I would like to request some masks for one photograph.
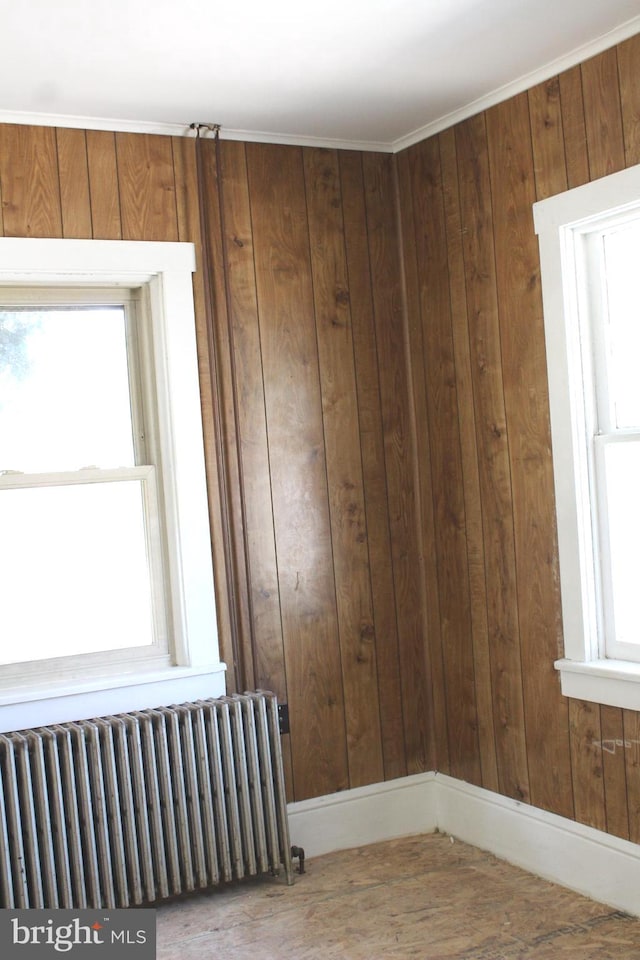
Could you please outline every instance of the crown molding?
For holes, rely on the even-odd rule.
[[[167,136],[188,137],[195,135],[190,123],[132,120],[112,118],[103,118],[57,114],[0,110],[0,124],[12,124],[146,134]],[[326,138],[252,130],[230,129],[220,126],[220,136],[221,140],[228,140],[298,146],[304,146],[362,151],[391,153],[393,149],[391,142],[377,141],[362,141]],[[205,130],[204,137],[212,135]]]

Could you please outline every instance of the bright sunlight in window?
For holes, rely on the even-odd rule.
[[[135,387],[138,380],[135,319],[125,303],[80,305],[72,300],[67,306],[5,306],[0,312],[0,470],[5,480],[0,495],[0,526],[7,549],[0,551],[0,576],[4,598],[0,610],[0,634],[12,640],[0,648],[0,663],[8,664],[153,645],[155,635],[147,505],[154,476],[149,471],[143,476],[122,472],[143,462],[142,419]]]

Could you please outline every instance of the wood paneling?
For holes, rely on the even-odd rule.
[[[464,122],[456,131],[459,182],[474,404],[483,515],[487,594],[487,612],[489,628],[498,777],[501,793],[528,801],[529,789],[525,736],[513,521],[513,509],[500,337],[489,158],[485,116]]]
[[[93,237],[86,138],[85,131],[61,128],[56,131],[63,230],[63,237],[68,238],[89,238]]]
[[[56,138],[55,128],[28,127],[19,125],[0,125],[0,176],[2,203],[3,228],[5,237],[45,237],[56,238],[62,236],[62,221]]]
[[[211,238],[212,289],[207,307],[193,139],[0,125],[0,231],[8,236],[59,236],[194,241],[199,269],[195,277],[200,382],[222,650],[230,663],[229,690],[241,683],[272,688],[290,705],[291,734],[283,738],[289,797],[299,799],[435,768],[640,842],[640,721],[637,713],[562,699],[553,662],[561,651],[560,608],[539,266],[531,203],[640,160],[640,42],[636,37],[399,155],[227,142],[205,142],[205,203]]]
[[[357,397],[370,576],[374,617],[379,706],[385,779],[407,775],[398,634],[393,570],[390,561],[391,551],[382,413],[378,376],[378,360],[371,287],[377,278],[372,274],[369,255],[362,155],[354,152],[341,152],[339,158],[342,204]]]
[[[400,213],[409,311],[420,312],[423,376],[414,357],[411,364],[417,428],[431,439],[428,451],[418,445],[419,475],[429,474],[429,483],[420,482],[420,497],[446,495],[449,505],[464,503],[466,554],[446,555],[447,516],[435,509],[438,564],[427,570],[427,592],[437,589],[443,627],[452,602],[442,570],[456,571],[454,582],[461,611],[470,604],[475,669],[471,686],[448,685],[446,668],[443,677],[448,725],[475,708],[478,718],[478,743],[483,785],[637,842],[640,722],[635,712],[562,698],[554,662],[562,653],[561,615],[539,258],[531,211],[533,202],[638,162],[640,106],[640,42],[636,37],[401,154],[397,159],[401,189]],[[457,416],[444,409],[438,391],[451,384],[454,371]],[[437,767],[453,767],[450,742]],[[452,528],[459,527],[459,505],[447,518]],[[419,304],[411,291],[418,286],[424,292]]]

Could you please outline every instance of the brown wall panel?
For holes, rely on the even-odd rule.
[[[342,151],[339,157],[346,258],[357,396],[368,549],[375,630],[375,645],[378,679],[378,697],[385,779],[407,775],[395,589],[391,561],[391,537],[389,525],[387,484],[385,468],[384,437],[379,380],[378,358],[373,309],[372,288],[377,279],[372,273],[369,256],[362,156],[356,152]]]
[[[384,779],[382,751],[375,635],[360,438],[358,402],[338,157],[336,151],[308,149],[304,153],[304,164],[315,316],[321,391],[333,558],[346,724],[349,783],[353,787]]]
[[[474,682],[474,668],[466,539],[466,527],[455,359],[452,329],[447,246],[440,241],[445,235],[445,214],[438,138],[433,138],[412,151],[411,187],[416,221],[422,226],[415,234],[417,260],[420,265],[420,312],[424,326],[422,361],[425,367],[426,415],[430,440],[430,470],[433,501],[435,545],[442,653],[446,694],[449,762],[451,775],[477,783],[481,781],[477,733],[478,726]]]
[[[295,795],[299,798],[344,789],[348,784],[344,702],[342,686],[323,427],[302,151],[272,146],[251,145],[246,149],[252,205],[253,237],[268,430],[275,534],[292,734]]]
[[[449,449],[442,436],[435,439],[424,389],[413,380],[417,424],[432,438],[429,456],[418,446],[420,477],[429,472],[434,490],[446,477],[461,488],[449,498],[464,496],[467,552],[474,644],[474,690],[464,708],[476,701],[482,784],[637,842],[640,722],[637,713],[563,698],[553,663],[562,651],[561,616],[539,259],[531,209],[533,202],[638,162],[640,110],[640,42],[636,37],[439,135],[440,174],[433,143],[411,147],[397,158],[400,172],[414,164],[411,204],[403,196],[401,220],[405,261],[421,236],[422,252],[417,258],[417,278],[407,271],[408,304],[411,310],[411,287],[421,284],[428,293],[421,302],[424,357],[440,356],[429,368],[430,377],[443,376],[450,362],[447,346],[453,336],[459,429],[448,420]],[[436,570],[426,570],[446,608],[440,561]],[[440,284],[448,272],[451,334],[442,325],[448,309]],[[468,587],[460,575],[459,601],[467,604]],[[450,469],[461,448],[462,478]],[[441,188],[445,212],[443,226],[437,194]],[[445,680],[448,713],[452,705]],[[485,584],[486,614],[481,595]],[[449,765],[448,755],[437,766]]]
[[[516,587],[525,711],[526,746],[532,804],[572,817],[566,700],[561,697],[559,679],[553,664],[562,651],[559,609],[558,570],[545,349],[537,241],[533,229],[532,205],[536,198],[528,100],[525,93],[490,110],[487,116],[502,362],[513,505]]]
[[[64,238],[92,238],[92,223],[86,139],[85,131],[60,128],[56,132],[59,171],[63,234]]]
[[[172,138],[149,135],[116,133],[116,150],[122,224],[122,240],[177,240],[178,231],[172,146]]]
[[[463,247],[455,133],[450,129],[439,136],[450,296],[452,333],[454,347],[465,515],[471,622],[474,662],[474,677],[482,785],[487,789],[498,791],[498,779],[487,605],[486,569],[482,521],[482,505],[474,411],[473,390]]]
[[[640,160],[640,41],[635,38],[397,156],[230,142],[205,143],[205,202],[211,238],[212,289],[206,305],[194,139],[0,125],[0,232],[6,235],[195,241],[199,268],[195,278],[200,380],[222,646],[230,665],[230,690],[242,681],[272,688],[290,705],[291,733],[283,742],[290,798],[299,799],[436,768],[639,842],[640,714],[561,698],[553,663],[560,646],[560,611],[539,270],[531,202]]]
[[[3,228],[5,237],[45,237],[56,238],[62,236],[62,221],[56,135],[55,128],[31,127],[16,125],[0,125],[0,176],[2,203]]]
[[[114,132],[102,131],[87,131],[86,136],[93,235],[94,239],[122,239],[122,233],[115,137]]]
[[[406,385],[407,352],[406,321],[401,280],[395,180],[391,160],[388,156],[370,153],[363,156],[366,214],[371,271],[374,278],[373,299],[384,437],[385,465],[389,501],[388,510],[400,646],[399,650],[403,696],[403,713],[408,772],[413,774],[429,769],[431,752],[431,728],[424,626],[424,585],[421,581],[420,547],[414,466],[414,433],[412,427],[410,403]]]
[[[413,429],[417,466],[415,483],[418,514],[418,535],[422,546],[420,572],[426,604],[425,625],[425,651],[427,659],[427,672],[431,687],[429,751],[430,764],[443,772],[449,774],[451,770],[442,642],[440,604],[437,577],[428,575],[429,570],[435,571],[437,566],[433,487],[431,470],[419,467],[431,462],[429,422],[424,413],[427,409],[427,395],[424,336],[420,306],[420,274],[417,256],[410,156],[406,151],[395,159],[399,215],[403,230],[401,242],[405,308],[407,317],[408,372],[413,398]]]
[[[530,799],[525,736],[513,521],[513,507],[501,352],[488,147],[485,116],[462,123],[456,132],[466,284],[472,364],[472,374],[483,512],[487,593],[487,607],[490,642],[498,774],[501,793],[524,800]]]

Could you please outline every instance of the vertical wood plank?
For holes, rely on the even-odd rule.
[[[220,524],[220,534],[225,556],[226,582],[220,586],[226,593],[226,611],[230,619],[229,652],[234,658],[233,690],[241,692],[254,682],[254,663],[249,605],[249,576],[247,562],[244,491],[242,483],[237,419],[238,411],[233,334],[230,317],[227,253],[224,220],[224,201],[219,194],[223,186],[220,178],[218,145],[215,140],[204,140],[201,144],[203,154],[204,190],[208,219],[210,285],[209,292],[212,298],[210,308],[209,351],[218,475],[217,480],[221,501],[214,515],[214,529]]]
[[[640,33],[618,46],[618,65],[626,167],[640,163]]]
[[[625,760],[625,742],[622,711],[617,708],[602,705],[600,709],[604,789],[607,827],[608,832],[625,839],[629,839],[629,821],[627,805],[627,790]]]
[[[177,240],[177,214],[171,137],[152,135],[116,133],[116,146],[122,221],[122,238],[130,240]]]
[[[528,93],[535,177],[536,199],[541,200],[567,190],[567,181],[563,123],[560,95],[560,79],[555,77],[530,89]]]
[[[415,467],[406,376],[407,347],[400,275],[399,251],[392,160],[388,155],[368,153],[363,158],[368,234],[372,275],[375,279],[373,297],[385,440],[385,461],[389,499],[389,510],[401,659],[408,772],[415,773],[428,769],[430,756],[429,695],[424,638],[424,592],[419,575],[420,566],[414,478]]]
[[[498,778],[493,710],[493,698],[487,613],[487,592],[482,521],[482,509],[473,393],[464,261],[458,180],[458,165],[454,130],[450,129],[439,136],[446,226],[446,237],[456,382],[459,401],[460,436],[465,509],[468,567],[474,659],[475,692],[477,708],[482,784],[486,789],[498,791]]]
[[[606,176],[624,168],[625,160],[616,48],[612,48],[584,63],[581,67],[590,176],[591,180]]]
[[[115,141],[115,134],[107,131],[87,131],[86,134],[93,235],[94,239],[122,239],[119,188]]]
[[[482,496],[489,626],[499,784],[501,792],[517,799],[528,800],[530,795],[527,765],[516,584],[512,494],[502,369],[491,199],[485,117],[481,115],[459,125],[456,130],[461,208],[462,216],[474,394]]]
[[[344,231],[338,157],[335,151],[307,148],[303,152],[320,379],[332,539],[332,546],[345,707],[349,780],[351,788],[383,780],[383,770],[379,707],[377,700],[378,681],[363,482],[349,289],[344,244]]]
[[[392,567],[382,421],[372,297],[372,277],[369,261],[362,161],[362,154],[341,150],[339,157],[347,271],[349,288],[363,478],[370,571],[376,642],[376,656],[379,685],[378,693],[385,780],[400,777],[407,773],[394,585]]]
[[[579,65],[562,73],[559,78],[564,145],[565,150],[567,186],[571,188],[581,185],[589,181],[589,165],[586,140],[586,132],[581,70]],[[561,176],[561,170],[556,173]]]
[[[516,588],[524,696],[527,754],[532,803],[569,817],[573,815],[572,788],[568,756],[568,719],[566,701],[562,698],[554,661],[561,655],[562,638],[545,347],[538,248],[533,226],[532,205],[536,198],[527,94],[521,94],[491,109],[486,115],[492,185],[493,217],[503,378],[508,436],[515,543]]]
[[[92,237],[92,227],[86,140],[85,132],[81,130],[58,128],[56,132],[59,171],[63,237],[68,238],[83,238],[87,239]]]
[[[407,150],[395,159],[399,201],[404,291],[407,319],[408,359],[413,405],[415,412],[416,487],[420,515],[419,532],[423,561],[420,574],[425,583],[426,613],[425,623],[426,637],[427,672],[430,684],[430,746],[433,756],[433,768],[448,774],[451,772],[447,716],[448,704],[444,675],[439,589],[437,571],[434,502],[430,465],[431,455],[424,357],[424,334],[420,308],[420,288],[411,169],[412,150]]]
[[[8,237],[41,237],[58,238],[62,236],[62,225],[57,150],[55,129],[50,127],[32,127],[21,125],[0,124],[0,180],[2,195],[4,235]]]
[[[233,340],[240,460],[243,490],[249,582],[248,588],[253,634],[253,650],[255,681],[262,688],[274,690],[281,700],[286,700],[286,686],[277,576],[277,568],[271,500],[269,457],[255,276],[250,205],[244,144],[227,142],[221,144],[224,227],[224,237],[230,294],[229,308]]]
[[[606,830],[606,814],[603,777],[602,738],[599,705],[570,698],[569,703],[572,775],[575,786],[574,793],[575,817],[578,821],[602,830]]]
[[[193,276],[199,378],[211,536],[219,646],[220,656],[227,666],[226,682],[229,693],[237,689],[231,639],[230,616],[226,584],[229,576],[224,548],[223,524],[221,514],[221,494],[216,453],[216,425],[215,421],[210,334],[207,324],[207,312],[205,307],[204,256],[201,233],[195,141],[189,138],[173,138],[173,145],[178,231],[178,240],[194,243],[196,252],[196,271]]]
[[[272,483],[273,505],[290,714],[295,795],[297,799],[343,790],[348,784],[344,712],[338,638],[318,364],[301,150],[253,143],[246,148],[252,211],[253,233]]]
[[[623,735],[625,751],[625,764],[629,834],[629,839],[635,843],[640,843],[640,715],[637,711],[623,710]]]
[[[435,534],[443,652],[448,708],[449,751],[452,775],[476,783],[481,780],[477,734],[477,715],[474,684],[474,669],[466,547],[466,527],[459,430],[459,416],[449,290],[449,278],[438,138],[431,138],[412,151],[412,188],[417,220],[422,226],[416,233],[417,258],[422,267],[420,282],[420,307],[422,315],[427,411],[431,458],[422,468],[431,471],[434,502]]]

